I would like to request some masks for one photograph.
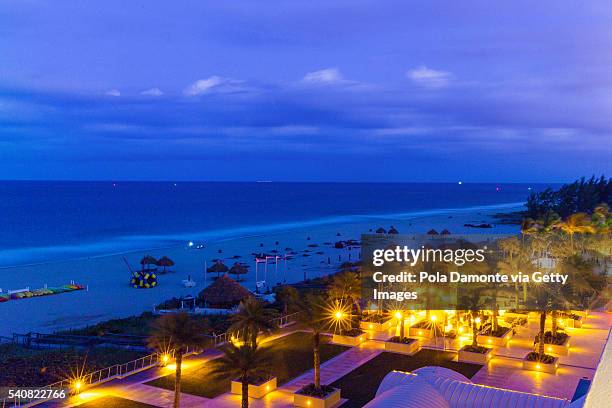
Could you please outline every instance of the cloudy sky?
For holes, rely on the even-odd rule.
[[[612,5],[606,1],[361,1],[357,0],[323,1],[68,1],[0,0],[0,179],[324,180],[359,181],[568,181],[583,175],[611,173],[612,144]]]

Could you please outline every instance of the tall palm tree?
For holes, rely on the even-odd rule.
[[[182,363],[183,356],[189,348],[194,348],[203,347],[205,342],[204,329],[205,324],[202,322],[197,322],[190,317],[187,313],[181,312],[161,316],[153,324],[151,333],[148,339],[149,346],[163,353],[169,352],[173,350],[176,364],[175,377],[175,381],[174,408],[179,408],[180,404]]]
[[[460,298],[460,305],[461,309],[470,311],[470,317],[472,328],[473,339],[472,340],[472,346],[477,348],[478,344],[477,336],[478,334],[478,324],[475,320],[479,317],[484,306],[485,305],[481,290],[480,288],[471,286],[465,290],[468,293]]]
[[[325,305],[325,301],[322,296],[313,294],[307,294],[302,300],[302,312],[298,315],[301,323],[307,328],[311,330],[313,337],[313,354],[314,376],[314,385],[317,390],[321,389],[320,372],[320,336],[322,332],[328,328],[326,312],[334,306]]]
[[[291,311],[296,309],[299,302],[299,292],[294,287],[290,286],[281,286],[275,290],[276,295],[275,297],[278,302],[282,303],[283,307],[283,313],[287,314]]]
[[[271,359],[267,350],[263,348],[258,347],[257,343],[253,344],[245,343],[238,347],[230,343],[223,348],[224,354],[218,361],[218,365],[212,374],[218,376],[237,376],[241,383],[242,392],[241,403],[241,408],[248,408],[249,404],[249,392],[248,387],[250,379],[265,372],[271,365]]]
[[[537,337],[538,343],[537,352],[539,361],[543,360],[545,353],[545,327],[547,315],[547,312],[552,309],[552,297],[550,291],[543,284],[539,284],[532,287],[530,298],[528,304],[529,308],[533,310],[538,311],[540,315],[539,330]]]
[[[249,343],[253,347],[255,347],[259,333],[262,332],[266,334],[270,333],[279,328],[274,320],[276,316],[274,310],[265,308],[264,303],[252,297],[251,297],[240,303],[237,313],[232,316],[230,320],[232,323],[229,329],[230,332],[238,332],[245,343]]]
[[[349,302],[351,304],[356,308],[358,317],[361,313],[361,308],[360,304],[361,294],[361,281],[356,273],[348,271],[335,275],[329,287],[329,294],[331,298]],[[353,323],[352,314],[351,316],[351,324]]]
[[[570,239],[570,246],[572,251],[574,251],[574,234],[579,233],[591,233],[595,232],[595,230],[588,215],[584,213],[577,213],[569,216],[565,221],[561,221],[556,224],[556,227],[564,232],[569,235]]]

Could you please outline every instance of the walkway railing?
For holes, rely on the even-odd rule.
[[[164,363],[162,354],[156,352],[122,364],[118,364],[95,371],[84,375],[79,378],[67,379],[48,385],[41,388],[62,389],[70,390],[70,392],[77,392],[117,378],[123,378],[128,376],[153,367],[158,366]],[[4,408],[15,407],[31,407],[49,400],[51,398],[26,401],[22,401],[4,400],[0,401],[0,407]],[[228,331],[221,334],[212,336],[206,336],[211,339],[210,348],[216,347],[225,343],[231,339],[233,333]],[[277,326],[281,328],[289,325],[295,322],[299,312],[297,312],[273,319]],[[200,353],[205,350],[200,349],[188,348],[185,353],[187,355]],[[174,357],[174,349],[167,354],[171,357]]]

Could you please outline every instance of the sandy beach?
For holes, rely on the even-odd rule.
[[[159,276],[159,286],[152,289],[133,289],[128,284],[130,275],[123,258],[127,259],[133,269],[140,268],[139,261],[146,252],[141,251],[120,255],[114,255],[1,269],[0,289],[7,290],[28,287],[35,289],[45,285],[58,286],[73,281],[87,286],[87,290],[41,297],[10,301],[0,304],[1,325],[0,335],[9,336],[13,333],[48,332],[91,325],[107,319],[131,316],[153,309],[154,305],[170,298],[188,295],[196,296],[217,275],[204,273],[205,264],[210,267],[213,259],[222,259],[229,267],[235,260],[249,264],[249,272],[241,283],[250,289],[255,289],[255,263],[253,253],[277,251],[282,256],[291,247],[296,254],[285,262],[280,261],[277,269],[269,263],[267,281],[270,286],[280,282],[295,282],[335,272],[341,262],[358,260],[360,248],[335,249],[333,243],[340,240],[359,239],[360,235],[380,227],[395,226],[401,234],[424,233],[433,228],[439,231],[446,228],[453,233],[512,233],[518,231],[518,226],[497,224],[492,216],[497,213],[521,209],[515,204],[501,205],[416,212],[400,215],[363,217],[362,221],[355,223],[335,223],[291,229],[283,232],[206,242],[203,249],[189,249],[185,246],[145,251],[157,258],[166,255],[175,261],[174,272]],[[484,222],[492,224],[492,229],[480,229],[464,227],[466,223],[479,224]],[[185,288],[180,282],[190,276],[197,284],[192,288]],[[258,280],[263,280],[263,265],[260,263]]]

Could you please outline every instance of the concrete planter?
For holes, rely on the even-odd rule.
[[[248,389],[249,397],[256,398],[258,399],[264,397],[268,393],[276,389],[277,387],[277,379],[278,378],[274,377],[269,380],[261,384],[257,385],[249,384]],[[232,380],[231,385],[231,393],[241,395],[242,393],[242,383],[238,380]]]
[[[493,349],[489,347],[487,353],[478,353],[467,351],[462,348],[458,353],[458,361],[463,362],[479,364],[486,365],[494,355]]]
[[[505,312],[502,317],[505,318],[524,318],[528,320],[529,321],[532,316],[528,313],[521,313],[509,312]]]
[[[567,356],[569,353],[571,336],[568,336],[562,345],[557,345],[545,343],[545,347],[546,353],[550,353],[554,354]]]
[[[555,374],[558,367],[558,359],[559,358],[555,357],[553,362],[547,364],[536,361],[528,361],[525,356],[523,360],[522,367],[523,370],[527,370]]]
[[[294,398],[293,405],[297,407],[310,408],[330,408],[336,406],[340,401],[340,389],[334,389],[336,390],[329,394],[324,398],[309,396],[297,393],[293,394]]]
[[[385,350],[390,352],[404,354],[408,355],[412,355],[420,351],[421,347],[418,341],[415,340],[410,344],[387,341],[384,342],[384,346]]]
[[[362,333],[356,336],[353,336],[334,334],[332,338],[332,342],[338,344],[348,346],[358,346],[363,342],[367,340],[367,333]]]
[[[478,343],[482,344],[486,346],[492,346],[505,347],[508,341],[512,338],[513,334],[512,330],[509,330],[504,336],[500,337],[491,336],[483,335],[477,335]]]
[[[370,330],[378,332],[386,332],[393,327],[394,327],[394,318],[390,318],[384,322],[378,323],[366,321],[360,321],[360,328],[363,330]]]
[[[417,337],[432,338],[433,336],[433,331],[432,329],[420,328],[410,327],[409,330],[409,336],[413,337]]]
[[[584,317],[579,315],[577,319],[565,317],[566,318],[560,318],[559,321],[559,325],[568,328],[581,328],[584,318]]]

